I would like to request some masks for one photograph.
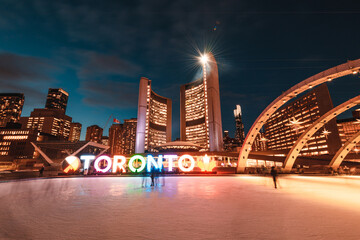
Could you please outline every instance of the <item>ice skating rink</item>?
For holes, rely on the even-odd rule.
[[[279,188],[274,190],[270,177],[240,175],[238,176],[211,177],[166,177],[164,186],[142,188],[142,177],[91,177],[42,179],[5,182],[0,183],[0,239],[155,239],[360,239],[360,177],[324,177],[288,176],[279,178]]]

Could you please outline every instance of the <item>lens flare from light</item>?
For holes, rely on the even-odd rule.
[[[208,61],[208,56],[206,54],[202,54],[204,55],[201,55],[200,60],[202,64],[206,64]]]

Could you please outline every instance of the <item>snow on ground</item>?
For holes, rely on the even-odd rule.
[[[141,188],[142,178],[136,177],[98,177],[42,179],[23,181],[16,181],[0,183],[0,239],[171,239],[360,239],[360,177],[313,177],[287,176],[279,179],[280,188],[275,190],[269,177],[243,176],[205,177],[169,177],[165,179],[165,186]]]

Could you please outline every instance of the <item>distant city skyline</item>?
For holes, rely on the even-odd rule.
[[[249,1],[207,1],[207,4],[181,1],[155,1],[127,3],[113,1],[78,3],[71,1],[52,2],[39,0],[19,2],[4,1],[0,7],[0,81],[3,93],[25,93],[25,101],[22,116],[29,116],[33,109],[44,107],[48,88],[63,88],[69,95],[66,114],[83,125],[81,139],[85,139],[85,129],[93,124],[104,127],[110,115],[120,120],[137,117],[138,81],[143,76],[153,80],[155,92],[165,97],[171,97],[173,101],[172,140],[180,137],[180,86],[198,78],[201,68],[196,59],[200,52],[210,51],[214,54],[219,66],[219,79],[223,130],[228,130],[231,136],[235,130],[233,110],[238,103],[242,106],[243,120],[246,133],[259,114],[270,102],[293,85],[317,73],[352,59],[360,59],[360,50],[357,46],[360,39],[358,28],[360,4],[356,2],[349,5],[336,1],[297,2],[290,5],[288,1],[278,1],[270,5]],[[328,84],[330,93],[335,106],[357,95],[360,88],[359,75],[338,79]]]

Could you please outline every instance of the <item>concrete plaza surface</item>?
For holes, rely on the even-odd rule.
[[[208,177],[169,177],[165,179],[165,186],[153,187],[141,187],[142,177],[95,177],[43,179],[20,181],[0,182],[0,239],[360,239],[360,177],[326,177],[284,176],[279,179],[280,188],[275,190],[269,177],[238,175],[240,176]]]

